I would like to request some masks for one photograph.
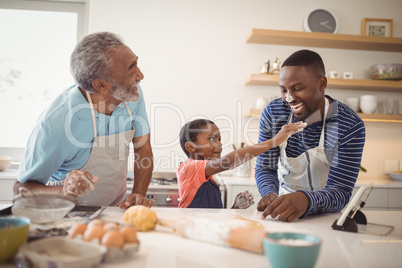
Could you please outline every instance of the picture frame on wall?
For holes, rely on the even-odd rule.
[[[393,37],[392,36],[393,20],[391,19],[387,19],[367,18],[363,18],[362,21],[362,35],[367,36]]]

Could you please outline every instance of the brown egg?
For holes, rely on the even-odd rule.
[[[111,222],[107,223],[103,226],[103,229],[106,231],[104,232],[109,231],[119,231],[119,227],[117,223]]]
[[[82,223],[79,223],[75,225],[68,230],[68,237],[73,238],[75,238],[78,234],[83,235],[87,227],[86,225]]]
[[[123,235],[117,231],[108,231],[103,235],[100,243],[108,248],[119,248],[123,247],[125,240]]]
[[[93,220],[88,223],[88,227],[95,225],[97,225],[103,228],[104,224],[105,223],[101,220],[99,219],[95,219]]]
[[[88,226],[84,233],[83,238],[86,241],[91,241],[94,239],[101,239],[101,238],[104,233],[104,231],[102,227],[98,225],[91,225],[93,226]]]
[[[121,228],[120,227],[120,232],[124,237],[126,243],[137,243],[138,241],[136,229],[131,226],[125,226]]]

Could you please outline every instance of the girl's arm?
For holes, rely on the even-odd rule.
[[[269,140],[260,143],[236,150],[218,159],[213,159],[207,163],[205,170],[206,177],[219,173],[223,171],[231,169],[244,163],[252,159],[262,153],[272,148],[277,146],[287,140],[293,134],[303,130],[303,128],[308,124],[301,122],[298,122],[287,125],[284,125],[281,129],[276,136]]]

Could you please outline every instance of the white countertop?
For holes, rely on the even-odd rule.
[[[402,262],[402,211],[365,211],[369,223],[393,225],[395,229],[391,235],[385,236],[345,232],[332,230],[331,226],[334,221],[340,217],[339,213],[310,216],[292,223],[284,223],[271,218],[260,220],[261,213],[254,210],[210,209],[153,208],[159,218],[177,219],[183,216],[190,216],[200,214],[213,214],[220,215],[237,214],[243,217],[261,222],[269,233],[279,231],[306,233],[318,235],[323,241],[321,252],[316,267],[399,267]],[[153,231],[137,233],[140,241],[140,250],[133,258],[114,264],[102,264],[101,267],[162,267],[166,268],[171,267],[258,267],[270,267],[268,259],[263,255],[258,254],[227,247],[210,244],[184,238],[161,227]],[[122,219],[124,211],[114,207],[110,207],[105,210],[100,217],[105,220],[113,220]]]

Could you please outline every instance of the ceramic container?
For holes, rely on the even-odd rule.
[[[371,114],[375,112],[377,107],[377,97],[372,95],[364,95],[360,97],[360,108],[363,113],[367,114]]]
[[[29,218],[23,217],[0,217],[0,263],[7,261],[13,257],[13,256],[18,250],[20,246],[27,242],[28,238],[30,221]]]
[[[6,156],[0,156],[0,171],[2,171],[8,168],[11,164],[11,158]]]
[[[349,97],[348,99],[347,97],[345,101],[346,103],[353,111],[358,112],[360,110],[360,106],[359,99],[358,97]]]
[[[269,233],[263,241],[263,246],[264,252],[273,268],[286,268],[290,267],[307,268],[312,268],[318,259],[322,243],[320,238],[313,235],[297,233]]]

